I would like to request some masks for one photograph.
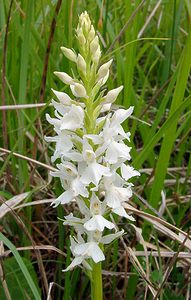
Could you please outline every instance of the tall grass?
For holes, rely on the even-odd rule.
[[[51,88],[62,90],[66,89],[53,75],[53,71],[60,70],[70,73],[72,65],[60,54],[60,46],[75,47],[75,29],[78,19],[78,15],[86,9],[89,13],[99,33],[105,62],[110,57],[114,58],[115,64],[109,84],[109,88],[124,84],[123,94],[119,98],[117,105],[126,107],[134,105],[134,115],[128,125],[132,138],[132,164],[141,170],[142,175],[138,182],[134,182],[136,194],[132,199],[131,204],[143,211],[154,214],[149,205],[157,210],[163,211],[162,218],[188,233],[190,222],[190,198],[191,147],[190,139],[191,117],[190,113],[191,103],[190,97],[191,35],[191,3],[187,0],[152,1],[131,0],[60,1],[61,6],[56,11],[59,1],[54,0],[26,1],[13,1],[8,28],[8,17],[11,1],[3,0],[0,3],[0,60],[2,65],[5,56],[5,74],[1,73],[5,83],[5,91],[1,105],[35,104],[42,102],[48,104],[42,108],[36,108],[4,110],[4,118],[1,108],[0,115],[2,127],[0,138],[1,189],[0,187],[1,203],[26,191],[33,192],[24,204],[29,205],[15,210],[18,218],[23,223],[30,235],[30,239],[19,222],[9,212],[0,219],[0,226],[2,233],[0,238],[16,257],[16,262],[21,270],[21,276],[26,277],[26,285],[32,290],[31,299],[37,299],[41,289],[41,299],[46,299],[49,290],[50,299],[88,299],[90,288],[88,280],[80,270],[76,269],[71,273],[63,274],[61,271],[70,260],[70,252],[68,240],[69,232],[56,217],[62,219],[64,214],[68,211],[68,207],[58,207],[57,211],[52,209],[48,202],[32,205],[35,200],[52,199],[61,193],[61,188],[58,182],[51,179],[48,172],[51,163],[49,158],[53,149],[44,142],[44,136],[52,133],[45,120],[45,111],[51,111],[49,104],[52,97]],[[108,248],[108,257],[104,265],[104,291],[106,299],[153,299],[143,275],[132,266],[132,258],[125,247],[129,246],[138,251],[144,249],[140,245],[132,228],[123,220],[119,220],[127,233],[123,240]],[[173,267],[160,292],[161,299],[188,299],[190,295],[189,278],[185,270],[189,267],[188,260],[179,259],[178,264],[174,262]],[[162,236],[150,225],[145,235],[148,250],[152,243],[155,252],[162,249],[178,251],[178,243],[170,238]],[[158,252],[158,258],[149,257],[149,280],[158,291],[170,258],[163,259]],[[55,246],[55,248],[40,250],[40,257],[30,248],[31,240],[37,245]],[[14,152],[44,163],[47,168],[15,156]],[[24,248],[26,255],[24,261],[12,245]],[[6,267],[3,275],[7,283],[13,274]],[[136,226],[146,228],[147,223],[138,216]],[[10,263],[6,255],[2,255],[0,267]],[[138,260],[145,272],[146,261],[144,256]],[[0,299],[7,299],[4,293],[0,283]],[[26,272],[28,266],[35,271],[32,276]],[[11,152],[5,155],[3,149],[5,144]],[[15,292],[7,284],[12,300]],[[7,49],[5,53],[5,41],[7,29]],[[7,135],[8,145],[4,143]],[[174,294],[174,284],[177,288]],[[58,283],[48,286],[52,282]]]

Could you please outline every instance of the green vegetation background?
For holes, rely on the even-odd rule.
[[[57,181],[52,182],[48,174],[48,168],[28,160],[32,159],[50,166],[51,146],[46,144],[43,137],[52,133],[52,129],[45,120],[45,111],[51,111],[49,104],[52,96],[51,88],[64,91],[66,87],[53,76],[53,71],[64,71],[72,74],[72,64],[60,53],[60,45],[75,48],[75,30],[80,12],[87,10],[100,37],[104,62],[113,57],[114,62],[107,88],[113,88],[123,84],[124,90],[116,104],[127,108],[132,104],[135,108],[133,117],[125,127],[131,131],[132,155],[132,165],[141,170],[142,176],[134,185],[137,195],[133,199],[134,204],[143,211],[152,212],[141,200],[140,195],[157,211],[161,206],[161,191],[164,190],[165,207],[163,216],[168,222],[188,232],[190,224],[190,195],[191,145],[190,140],[191,116],[190,83],[191,49],[191,0],[107,0],[103,1],[59,0],[20,0],[0,0],[0,22],[1,106],[32,104],[33,108],[14,107],[10,110],[5,106],[0,112],[1,125],[0,142],[1,151],[0,162],[0,190],[1,202],[11,199],[13,196],[28,192],[26,203],[36,200],[53,198],[62,191]],[[3,257],[2,261],[3,271],[12,299],[45,299],[51,282],[56,282],[59,286],[54,286],[51,292],[53,299],[87,299],[90,292],[88,280],[79,269],[65,275],[61,271],[70,260],[70,253],[68,241],[69,231],[62,226],[62,222],[57,222],[57,216],[62,217],[66,211],[60,207],[55,211],[47,205],[29,206],[22,209],[10,212],[0,219],[1,240],[14,254],[15,259]],[[135,273],[128,280],[119,274],[115,276],[104,275],[105,299],[144,299],[145,283],[131,266],[125,267],[124,250],[120,243],[115,242],[112,248],[108,249],[109,256],[104,265],[105,270],[120,272],[131,271]],[[190,288],[188,275],[185,269],[176,269],[178,265],[174,262],[174,267],[160,294],[161,299],[185,299]],[[159,258],[158,264],[151,258],[150,263],[150,279],[155,287],[160,287],[166,267],[166,261]],[[65,252],[65,256],[57,254],[54,250],[30,251],[18,252],[13,245],[18,248],[38,244],[54,246]],[[158,233],[150,226],[144,225],[144,238],[158,247]],[[122,224],[128,232],[126,242],[136,247],[135,234],[126,224]],[[176,242],[163,238],[163,242],[175,251],[179,248]],[[7,299],[3,291],[6,287],[0,286],[0,299]],[[137,225],[143,228],[143,223],[138,218]],[[145,270],[145,262],[144,258],[139,260]],[[23,158],[18,158],[13,152],[21,154]],[[42,107],[36,108],[34,104],[41,103]],[[5,155],[5,149],[9,149],[10,153]],[[9,284],[15,281],[19,284]]]

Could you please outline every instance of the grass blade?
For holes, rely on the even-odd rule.
[[[175,120],[172,119],[166,132],[161,148],[159,157],[156,168],[156,173],[150,198],[150,204],[155,208],[157,207],[160,196],[161,190],[162,190],[166,173],[173,145],[176,139],[176,131],[178,119],[177,117]],[[183,102],[185,90],[186,89],[187,81],[191,65],[191,57],[190,53],[191,45],[191,30],[190,30],[185,48],[182,54],[183,59],[178,73],[176,85],[174,93],[170,110],[170,118],[173,114],[181,104]]]
[[[41,300],[41,297],[36,286],[33,281],[31,276],[26,267],[24,262],[23,262],[22,258],[18,252],[15,246],[1,233],[0,234],[0,240],[2,240],[5,245],[10,249],[14,256],[18,264],[22,271],[29,286],[30,287],[35,299],[36,300]]]

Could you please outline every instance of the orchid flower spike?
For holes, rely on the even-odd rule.
[[[125,211],[124,205],[132,196],[132,185],[128,180],[141,174],[128,164],[131,158],[129,142],[130,134],[124,131],[122,124],[133,112],[133,106],[128,109],[118,109],[113,113],[110,108],[122,90],[123,86],[118,87],[106,92],[99,90],[108,80],[113,58],[101,65],[100,64],[101,50],[98,36],[86,11],[80,15],[76,33],[78,51],[61,46],[61,51],[73,64],[78,74],[76,78],[64,72],[53,72],[65,84],[71,88],[69,95],[64,92],[52,90],[57,101],[51,100],[55,110],[55,117],[46,116],[48,122],[54,126],[55,136],[51,137],[46,137],[46,141],[55,143],[55,151],[52,157],[52,161],[57,163],[57,171],[50,173],[55,177],[59,177],[64,191],[52,204],[53,206],[69,204],[74,201],[78,207],[78,212],[76,216],[72,213],[65,217],[64,225],[73,226],[76,234],[70,238],[71,244],[71,251],[74,256],[74,261],[63,271],[67,271],[81,264],[86,269],[91,270],[91,262],[98,263],[105,259],[103,244],[108,244],[122,235],[124,231],[118,231],[117,226],[113,222],[112,214],[116,214],[131,222],[135,219]]]

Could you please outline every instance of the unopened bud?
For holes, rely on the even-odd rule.
[[[84,29],[86,33],[88,33],[90,29],[91,23],[88,13],[86,11],[80,15],[79,20],[81,27],[83,27],[83,29]]]
[[[106,103],[105,105],[104,103],[100,111],[101,113],[108,112],[109,111],[111,107],[111,103]]]
[[[61,47],[61,50],[65,56],[65,57],[74,62],[76,62],[76,55],[73,51],[73,50],[70,49],[65,47]]]
[[[111,59],[111,60],[101,66],[98,71],[98,80],[105,77],[107,74],[112,63],[113,59]]]
[[[101,54],[100,45],[97,50],[94,54],[92,58],[93,62],[96,64],[98,64],[101,56]]]
[[[106,77],[101,78],[98,82],[98,84],[100,87],[104,85],[107,81],[109,77],[109,70],[108,70],[106,75],[104,76]]]
[[[95,37],[91,43],[90,44],[90,50],[93,56],[95,54],[99,46],[99,43],[98,36],[95,36]]]
[[[88,39],[90,42],[94,39],[95,35],[95,31],[93,25],[91,25],[91,28],[88,35]]]
[[[74,84],[70,86],[72,92],[75,97],[84,98],[88,98],[85,87],[81,84],[77,83]]]
[[[82,28],[79,28],[77,31],[77,38],[79,42],[80,46],[84,46],[86,42],[86,40],[83,33]]]
[[[67,73],[63,72],[54,72],[55,75],[63,82],[68,85],[74,84],[73,83],[73,78],[68,75]]]
[[[104,103],[113,103],[116,99],[121,91],[122,91],[123,87],[124,86],[121,86],[115,89],[110,90],[104,98],[103,104]]]
[[[65,105],[71,105],[71,102],[72,100],[66,93],[57,91],[53,89],[51,89],[52,91],[61,103]]]
[[[86,63],[83,57],[79,54],[78,53],[77,61],[77,65],[78,69],[84,73],[85,75],[86,73]]]

